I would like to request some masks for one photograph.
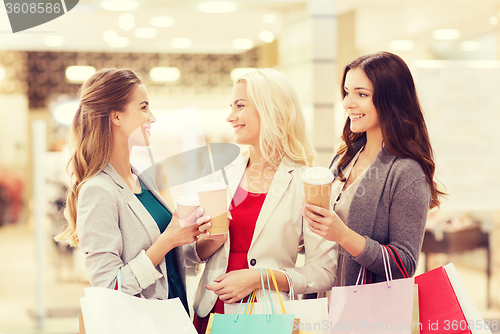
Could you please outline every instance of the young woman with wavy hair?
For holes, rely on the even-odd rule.
[[[423,239],[428,209],[438,206],[444,193],[439,190],[434,178],[435,166],[433,152],[412,76],[405,62],[397,55],[385,51],[360,57],[345,67],[342,83],[343,106],[348,115],[343,132],[343,144],[329,165],[336,177],[332,189],[332,208],[329,210],[306,204],[303,212],[313,232],[339,244],[339,253],[337,286],[354,285],[361,266],[367,270],[367,282],[379,282],[385,280],[382,254],[379,245],[389,245],[399,256],[409,275],[415,274]],[[393,261],[392,272],[396,278],[403,277]]]
[[[230,190],[235,193],[230,208],[232,218],[227,239],[206,242],[204,236],[196,242],[196,250],[200,258],[207,262],[194,299],[195,325],[199,333],[204,333],[210,312],[224,313],[224,304],[237,302],[261,286],[258,268],[266,268],[274,271],[282,298],[287,298],[286,292],[292,290],[298,294],[329,290],[334,283],[337,254],[335,244],[313,233],[303,221],[300,208],[304,205],[302,174],[308,166],[312,166],[315,153],[308,139],[303,112],[296,92],[288,79],[280,72],[270,69],[260,69],[248,73],[239,78],[234,85],[230,101],[231,110],[226,120],[234,129],[236,143],[248,147],[242,158],[225,168]],[[305,266],[295,267],[299,248],[303,240],[305,251]],[[277,298],[276,291],[272,291],[273,299]],[[257,295],[258,300],[262,300],[262,295]]]
[[[81,247],[85,255],[86,269],[91,285],[113,288],[115,279],[121,270],[123,292],[151,299],[163,299],[179,297],[188,311],[185,284],[185,254],[182,246],[191,243],[210,226],[207,217],[198,218],[203,211],[193,213],[188,219],[196,224],[181,229],[176,215],[158,193],[153,177],[146,172],[141,174],[130,164],[130,151],[133,146],[145,146],[149,141],[150,129],[155,120],[149,108],[149,98],[145,86],[132,70],[104,69],[97,72],[83,84],[80,93],[80,105],[70,128],[70,142],[72,153],[68,166],[71,182],[67,197],[65,215],[69,223],[68,228],[55,238],[59,241]]]

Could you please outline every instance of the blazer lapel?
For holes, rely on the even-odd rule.
[[[350,205],[348,223],[349,227],[356,231],[358,226],[362,225],[366,235],[371,235],[374,227],[379,200],[386,185],[386,181],[392,165],[396,157],[385,152],[385,148],[383,148],[365,173],[366,173],[358,186],[363,190],[363,196],[354,196]],[[366,229],[369,225],[372,229],[369,234]]]
[[[228,209],[230,209],[231,202],[244,174],[247,163],[248,165],[249,156],[244,156],[240,155],[234,163],[224,168],[228,183]]]
[[[156,223],[147,210],[137,198],[113,167],[108,163],[103,172],[109,175],[117,185],[120,189],[120,191],[124,197],[125,200],[130,208],[134,213],[144,227],[148,234],[152,244],[158,238],[160,234],[159,229]]]
[[[136,168],[132,166],[132,169],[133,173],[137,175],[140,179],[146,186],[148,189],[159,202],[173,215],[174,211],[163,198],[157,189],[159,189],[158,188],[154,182],[150,178],[146,177],[146,171],[142,172],[144,173],[139,173],[139,172]],[[146,170],[150,172],[150,169]],[[150,173],[148,176],[151,175]]]
[[[293,178],[292,173],[295,164],[291,160],[286,157],[284,157],[278,168],[271,184],[257,220],[250,248],[251,249],[257,239],[280,201],[285,193],[290,183]]]

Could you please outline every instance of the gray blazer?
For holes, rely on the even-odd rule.
[[[111,287],[121,267],[122,271],[122,291],[132,295],[140,295],[149,299],[168,299],[168,292],[166,264],[164,258],[155,269],[145,252],[160,235],[157,224],[146,209],[109,163],[102,172],[85,182],[79,193],[77,211],[77,230],[81,247],[85,255],[86,270],[92,286]],[[167,210],[172,211],[157,191],[152,175],[143,172],[139,177],[152,193]],[[182,247],[174,249],[178,262],[178,271],[185,286],[185,259]],[[133,168],[134,174],[138,175],[137,171]]]
[[[347,253],[346,266],[346,285],[355,285],[361,265],[372,273],[372,279],[372,283],[385,281],[385,274],[380,244],[392,245],[399,255],[410,277],[414,275],[416,270],[423,239],[427,216],[430,206],[431,190],[421,166],[415,161],[411,159],[398,157],[391,154],[384,148],[380,152],[366,172],[352,200],[349,212],[348,227],[366,238],[366,245],[361,254],[356,258]],[[336,154],[329,166],[333,173],[337,176],[337,167],[340,156]],[[391,259],[391,268],[394,279],[403,277],[396,265]],[[366,138],[362,138],[354,143],[355,152],[359,151],[366,142]],[[367,271],[367,283],[371,275]]]

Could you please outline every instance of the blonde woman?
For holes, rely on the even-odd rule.
[[[237,144],[248,145],[249,149],[241,161],[225,168],[230,190],[234,193],[230,209],[232,218],[227,241],[208,239],[204,236],[198,240],[195,247],[200,258],[207,261],[194,301],[195,316],[194,323],[199,333],[204,333],[210,312],[224,313],[224,303],[236,303],[261,285],[258,267],[272,269],[275,273],[280,291],[287,292],[292,288],[296,294],[324,291],[329,290],[334,283],[337,257],[336,244],[311,232],[302,218],[301,208],[304,204],[303,185],[301,175],[306,168],[312,165],[315,153],[308,140],[303,113],[296,93],[289,81],[283,74],[271,69],[260,69],[242,76],[234,85],[230,102],[231,111],[227,120],[234,129]],[[305,266],[295,267],[299,246],[303,242],[305,246]]]
[[[147,90],[135,73],[129,70],[105,69],[99,71],[84,83],[81,89],[80,105],[71,126],[70,141],[73,151],[67,168],[72,179],[67,198],[66,217],[69,222],[68,229],[55,238],[74,246],[80,245],[85,255],[86,268],[91,285],[113,288],[115,279],[121,270],[123,292],[152,299],[180,298],[187,312],[188,309],[185,285],[185,256],[181,246],[191,243],[210,226],[207,217],[198,218],[202,212],[195,213],[188,219],[199,221],[193,226],[180,228],[177,217],[155,189],[153,178],[148,175],[138,174],[129,161],[130,149],[135,145],[146,145],[151,126],[155,119],[150,110]]]

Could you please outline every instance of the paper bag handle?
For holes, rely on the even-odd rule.
[[[392,275],[392,271],[390,270],[390,266],[388,250],[382,245],[380,245],[380,246],[382,253],[384,268],[386,276],[387,284],[388,288],[391,288],[391,282],[393,279]],[[355,287],[353,292],[356,293],[358,289],[358,286],[360,282],[360,278],[361,278],[361,282],[362,284],[364,278],[365,272],[365,268],[361,267],[357,278]]]
[[[269,278],[266,270],[260,268],[258,268],[259,270],[261,281],[262,290],[264,295],[264,301],[266,312],[266,317],[268,322],[270,322],[270,315],[268,309],[266,298],[266,292],[262,271],[264,270],[268,283],[269,293],[270,295],[270,287]],[[256,290],[254,290],[246,303],[245,314],[247,313],[248,307],[250,303],[250,301],[252,298],[250,312],[251,313],[255,299]],[[234,321],[237,322],[238,319],[240,314],[239,312],[241,308],[242,302],[243,304],[243,299],[241,299],[236,316]],[[272,306],[272,298],[271,300],[271,308]],[[274,314],[274,310],[272,309],[273,314]]]
[[[113,281],[112,286],[113,286],[113,290],[116,290],[121,291],[122,283],[122,271],[120,267],[118,274]]]
[[[275,276],[273,271],[269,269],[266,269],[269,273],[271,277],[272,281],[278,296],[281,307],[282,314],[286,314],[286,312],[281,298],[276,280]],[[271,300],[271,296],[270,294],[270,298]]]
[[[409,278],[409,276],[399,255],[393,246],[389,245],[383,245],[388,251],[392,259],[393,259],[404,278]],[[389,248],[395,253],[399,260],[399,264],[398,262],[393,255],[392,252],[390,252],[388,248]],[[401,267],[400,265],[401,263]]]

